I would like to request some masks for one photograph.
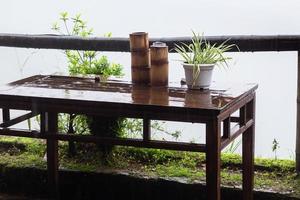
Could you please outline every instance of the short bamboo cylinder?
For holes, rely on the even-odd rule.
[[[156,42],[150,47],[151,63],[151,85],[154,86],[167,86],[168,84],[168,75],[169,71],[168,60],[168,45],[167,47],[165,43],[158,42]]]
[[[149,49],[149,42],[148,33],[144,32],[135,32],[130,34],[130,50],[133,51],[137,51],[147,49]]]
[[[142,32],[136,32],[130,34],[130,40],[131,60],[131,67],[132,83],[137,84],[142,84],[146,85],[150,84],[150,79],[151,74],[150,69],[150,55],[149,44],[148,33]]]

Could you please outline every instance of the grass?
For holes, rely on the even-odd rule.
[[[205,155],[202,153],[196,153],[172,151],[164,150],[127,147],[116,147],[110,155],[105,159],[94,144],[77,144],[78,153],[73,157],[68,156],[67,151],[67,142],[59,142],[60,168],[65,169],[78,170],[87,172],[108,170],[115,171],[125,171],[130,174],[147,176],[149,177],[172,178],[190,183],[197,182],[205,182]],[[280,160],[257,158],[255,160],[255,189],[274,191],[280,193],[287,193],[291,196],[295,196],[300,197],[300,179],[296,174],[294,170],[294,161],[288,160]],[[29,167],[46,168],[46,162],[44,158],[45,152],[45,141],[24,138],[0,137],[0,165],[11,167]],[[236,187],[241,187],[242,182],[241,169],[241,156],[234,154],[223,153],[221,159],[221,164],[222,168],[221,175],[222,185]]]

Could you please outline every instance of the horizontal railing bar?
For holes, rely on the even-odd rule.
[[[254,120],[252,119],[250,119],[246,124],[240,127],[239,126],[238,124],[232,128],[231,133],[229,138],[222,138],[221,145],[221,150],[225,148],[228,144],[238,137],[240,134],[244,132],[254,124]]]
[[[29,119],[38,115],[39,113],[30,112],[30,113],[25,114],[21,116],[17,117],[13,119],[11,119],[0,124],[0,127],[6,128],[17,124]]]
[[[68,36],[49,34],[34,35],[24,34],[16,34],[2,33],[0,36],[0,46],[30,48],[57,49],[89,50],[101,51],[130,52],[129,43],[129,39],[125,37],[114,37],[110,38],[100,37],[91,37],[85,38],[77,36]],[[205,37],[208,42],[220,44],[228,39],[230,44],[236,44],[240,49],[234,48],[230,51],[235,52],[241,51],[244,52],[251,51],[249,52],[260,51],[296,51],[300,50],[300,35],[231,35],[227,36],[209,36]],[[191,37],[162,37],[160,38],[151,38],[149,42],[159,41],[167,43],[171,51],[174,47],[175,43],[179,44],[182,42],[187,43],[191,43]]]
[[[86,142],[88,143],[107,144],[116,145],[129,146],[149,148],[155,148],[172,150],[185,151],[201,152],[205,152],[206,148],[206,144],[199,144],[179,142],[162,141],[158,141],[154,140],[144,141],[140,139],[116,138],[109,138],[99,137],[84,135],[77,135],[59,134],[55,134],[41,133],[37,131],[32,131],[17,129],[4,128],[0,128],[0,135],[12,136],[23,137],[43,139],[52,139],[64,141]]]

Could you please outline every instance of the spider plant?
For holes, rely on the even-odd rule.
[[[200,73],[200,65],[207,64],[212,64],[225,67],[228,67],[227,60],[231,59],[231,57],[228,57],[224,56],[224,53],[235,47],[239,48],[234,44],[225,44],[229,41],[227,40],[220,44],[212,44],[204,39],[203,35],[202,33],[202,37],[198,32],[198,34],[193,31],[192,30],[193,35],[192,40],[190,44],[182,43],[180,44],[182,45],[175,44],[175,46],[174,50],[181,56],[183,60],[182,61],[187,64],[193,64],[193,84],[194,86],[196,80]]]

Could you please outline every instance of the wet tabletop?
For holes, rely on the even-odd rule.
[[[50,76],[37,75],[8,84],[0,87],[0,101],[2,96],[6,96],[38,98],[46,98],[71,100],[86,101],[105,102],[127,104],[134,104],[160,106],[195,108],[221,110],[255,90],[258,86],[255,84],[216,84],[214,82],[209,90],[189,90],[186,86],[179,83],[170,83],[168,87],[153,87],[149,86],[133,85],[129,82],[118,80],[110,80],[103,82],[96,82],[94,77],[78,77],[58,76],[48,75]]]

